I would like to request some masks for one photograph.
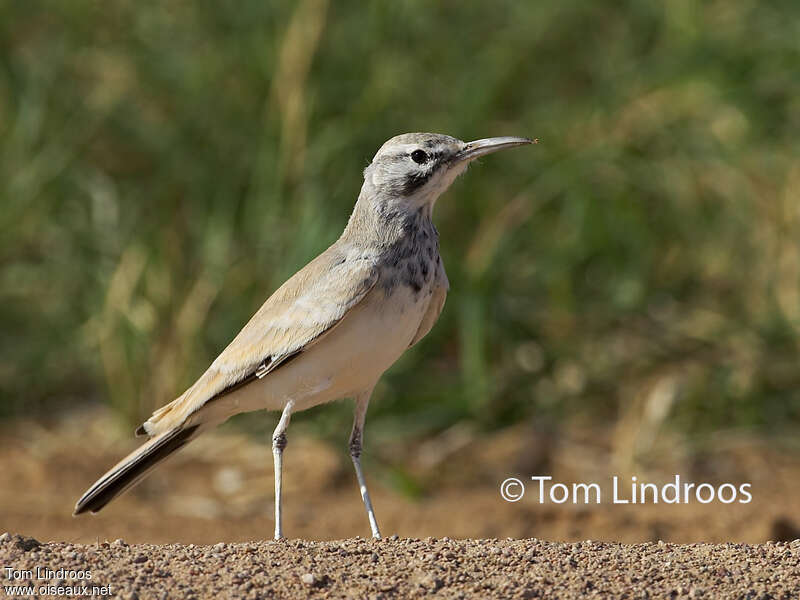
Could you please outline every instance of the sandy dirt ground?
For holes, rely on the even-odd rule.
[[[323,443],[298,426],[293,431],[284,461],[284,530],[290,540],[272,543],[272,454],[267,444],[229,428],[203,436],[98,515],[71,517],[75,500],[100,474],[136,445],[105,412],[90,411],[44,423],[31,421],[10,423],[0,433],[0,528],[0,568],[91,570],[93,584],[111,586],[116,598],[268,598],[279,597],[384,598],[422,597],[451,598],[625,597],[630,598],[800,598],[800,535],[795,500],[800,494],[800,454],[775,440],[720,436],[707,450],[687,452],[682,441],[661,434],[641,456],[627,456],[615,433],[576,429],[548,438],[527,425],[488,435],[456,427],[432,439],[414,442],[374,432],[364,458],[377,514],[386,540],[361,540],[369,531],[346,448]],[[549,473],[562,482],[608,481],[610,474],[664,482],[678,472],[688,481],[751,483],[753,502],[745,504],[622,505],[537,503],[531,491],[517,503],[503,502],[498,487],[506,477]],[[73,579],[58,573],[41,584],[68,585]]]
[[[456,428],[419,445],[372,432],[363,458],[382,533],[404,537],[499,538],[536,538],[562,541],[599,540],[631,543],[664,541],[677,543],[790,541],[800,537],[795,499],[800,496],[800,453],[788,452],[775,441],[720,439],[713,454],[701,453],[689,459],[671,439],[658,454],[660,470],[643,463],[633,469],[640,479],[667,480],[677,472],[688,481],[751,482],[753,501],[748,504],[618,505],[608,504],[539,504],[529,483],[527,496],[515,504],[501,500],[499,486],[506,477],[551,474],[559,481],[608,482],[611,472],[625,478],[624,462],[611,443],[595,431],[543,442],[525,426],[489,435],[479,435]],[[0,430],[0,531],[19,532],[37,539],[87,543],[123,538],[130,543],[196,543],[241,542],[270,539],[273,529],[272,455],[267,443],[230,429],[203,435],[154,472],[144,482],[95,515],[71,516],[74,502],[95,479],[140,442],[129,436],[103,411],[58,418],[52,425],[22,421]],[[328,540],[370,535],[345,443],[333,447],[296,428],[290,438],[284,465],[284,531],[289,538]]]
[[[96,594],[128,599],[203,598],[318,598],[367,599],[412,598],[638,598],[789,599],[800,598],[800,541],[762,544],[676,545],[664,543],[630,545],[596,542],[559,543],[536,540],[471,540],[390,538],[381,540],[354,539],[326,542],[290,541],[210,545],[129,545],[121,540],[90,545],[57,543],[41,544],[32,539],[5,534],[0,541],[0,563],[14,571],[4,570],[4,586],[31,586],[38,591],[66,594],[66,588],[94,587]]]

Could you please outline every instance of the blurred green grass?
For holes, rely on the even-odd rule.
[[[452,287],[442,319],[424,343],[413,349],[383,378],[369,416],[384,432],[431,432],[463,419],[486,429],[529,418],[618,421],[642,432],[667,424],[690,435],[713,429],[796,427],[800,413],[800,135],[800,8],[795,1],[730,1],[497,3],[223,2],[74,2],[0,2],[0,414],[44,413],[88,402],[109,402],[130,425],[178,394],[199,375],[273,289],[339,235],[361,185],[361,171],[383,140],[405,131],[437,131],[468,139],[496,135],[539,136],[539,146],[493,157],[472,169],[438,204],[436,219]],[[319,430],[340,436],[349,411],[324,409],[314,414]]]

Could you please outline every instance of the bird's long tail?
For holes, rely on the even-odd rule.
[[[140,481],[149,471],[186,444],[196,435],[199,424],[186,427],[178,427],[158,435],[154,437],[127,456],[114,466],[89,488],[77,502],[73,514],[77,515],[89,511],[96,513],[114,498]]]

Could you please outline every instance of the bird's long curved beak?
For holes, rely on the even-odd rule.
[[[464,147],[455,157],[458,162],[466,161],[507,148],[534,143],[538,141],[520,137],[507,137],[498,137],[481,139],[469,142]]]

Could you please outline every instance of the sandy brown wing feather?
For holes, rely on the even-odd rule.
[[[153,435],[178,425],[207,402],[234,386],[239,387],[267,374],[315,343],[346,317],[347,313],[362,300],[378,281],[378,273],[373,261],[361,258],[347,260],[344,251],[333,246],[293,276],[270,297],[194,385],[176,400],[155,412],[143,427],[148,434]]]

